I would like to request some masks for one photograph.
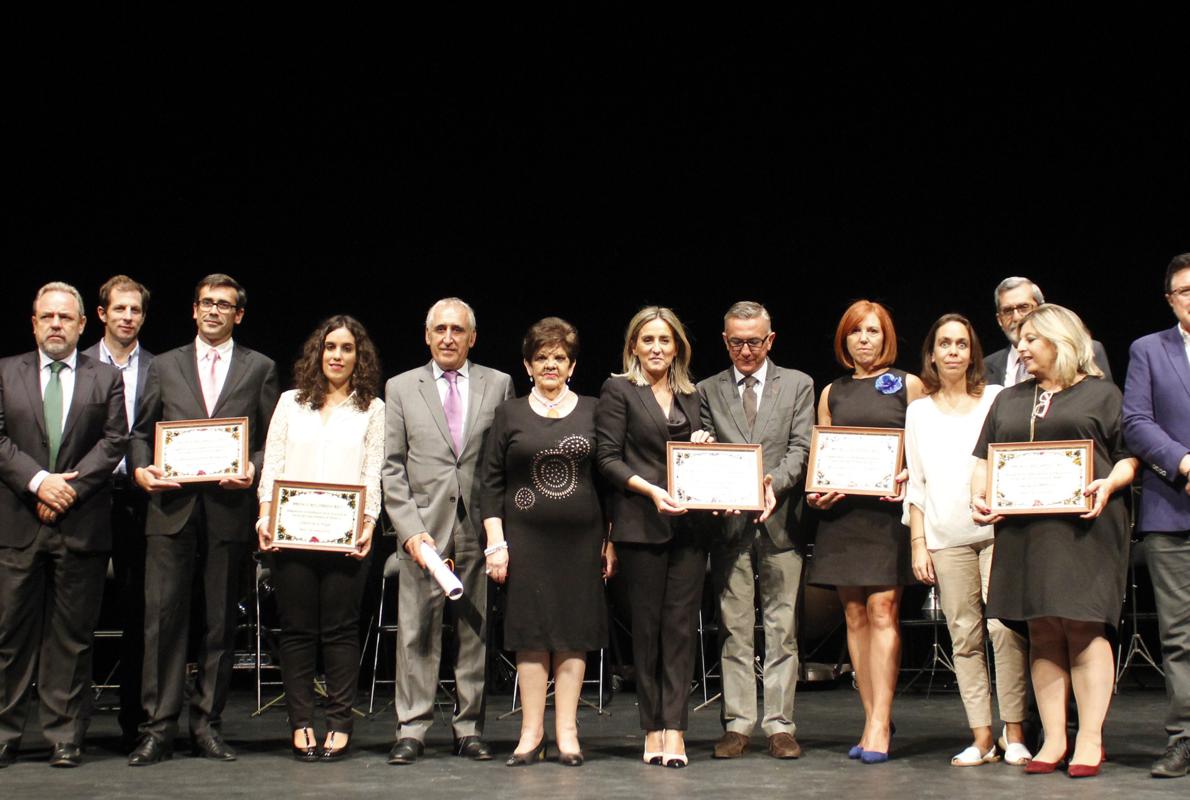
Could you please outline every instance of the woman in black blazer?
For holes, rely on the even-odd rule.
[[[690,680],[693,673],[698,612],[706,566],[706,550],[690,520],[680,517],[687,512],[666,490],[666,442],[689,441],[699,423],[699,399],[689,374],[690,346],[682,324],[669,308],[650,306],[639,311],[629,323],[623,353],[623,373],[609,378],[602,388],[596,412],[598,466],[613,486],[610,502],[611,536],[616,546],[631,605],[634,659],[641,725],[645,731],[644,762],[682,768],[687,762],[684,745]]]

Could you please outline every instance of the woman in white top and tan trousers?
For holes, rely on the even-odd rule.
[[[358,624],[374,524],[380,510],[380,476],[384,438],[384,402],[378,397],[380,372],[377,350],[360,322],[342,314],[324,321],[307,341],[293,371],[297,388],[282,394],[271,421],[259,489],[260,517],[257,527],[261,550],[273,550],[269,527],[273,486],[277,479],[365,485],[365,524],[356,550],[346,555],[328,552],[289,550],[274,556],[273,572],[280,613],[280,661],[291,727],[294,758],[303,761],[332,761],[346,756],[352,728],[352,705],[357,689],[360,649]],[[327,736],[320,751],[313,728],[314,680],[319,642],[325,667]]]
[[[971,476],[975,463],[971,452],[999,386],[984,386],[981,346],[968,320],[957,314],[945,314],[934,323],[923,344],[921,378],[927,396],[910,404],[906,413],[905,445],[909,476],[905,507],[909,519],[914,576],[928,585],[937,585],[953,648],[953,662],[974,742],[950,760],[954,766],[976,766],[1000,760],[992,725],[992,704],[984,635],[984,613],[993,549],[993,527],[974,524],[969,506]],[[1027,714],[1026,686],[1027,642],[997,620],[989,620],[986,627],[993,643],[1000,715],[1005,725],[1005,760],[1012,765],[1024,765],[1032,756],[1024,745],[1021,724]]]

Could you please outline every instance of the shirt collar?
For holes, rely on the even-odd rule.
[[[435,381],[441,379],[445,371],[438,365],[436,361],[431,361],[432,368]],[[462,366],[457,371],[458,374],[466,380],[469,376],[469,369],[470,363],[467,359]]]
[[[769,361],[766,357],[765,361],[753,374],[753,378],[754,376],[762,387],[766,381],[767,369]],[[737,386],[744,380],[745,376],[733,365],[732,369],[734,381]]]
[[[125,364],[121,365],[116,362],[106,344],[105,339],[101,338],[99,343],[100,362],[110,364],[122,370],[131,367],[136,361],[139,355],[139,351],[140,347],[138,342],[130,353]]]
[[[234,339],[230,338],[216,347],[212,347],[199,336],[196,339],[196,351],[198,360],[202,360],[207,357],[208,353],[213,350],[219,353],[220,359],[226,359],[231,356],[234,344]]]
[[[39,369],[45,369],[51,363],[56,360],[61,361],[70,370],[75,371],[77,366],[77,361],[78,351],[76,347],[69,356],[63,359],[54,359],[39,348]]]
[[[1178,329],[1184,343],[1188,346],[1190,346],[1190,330],[1185,329],[1179,322]]]

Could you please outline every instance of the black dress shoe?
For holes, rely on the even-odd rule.
[[[424,746],[422,742],[412,738],[400,738],[390,752],[387,763],[397,765],[412,764],[424,753]]]
[[[81,764],[82,752],[80,746],[73,743],[65,742],[61,742],[53,745],[49,762],[50,767],[58,767],[67,768],[76,767]]]
[[[547,749],[546,740],[544,736],[536,747],[530,751],[523,753],[513,752],[506,761],[506,766],[512,767],[519,766],[527,766],[546,759]]]
[[[223,740],[218,732],[214,730],[210,730],[205,733],[192,735],[191,750],[191,756],[203,757],[219,761],[229,762],[236,760],[237,756],[235,751]]]
[[[455,750],[456,755],[478,761],[492,760],[492,754],[491,747],[478,736],[464,736],[456,741]]]
[[[0,743],[0,768],[6,767],[15,762],[18,750],[17,744],[11,742]]]
[[[305,736],[306,742],[304,746],[292,744],[292,736],[291,739],[291,750],[294,758],[300,762],[313,763],[319,759],[320,753],[316,743],[312,736],[307,732]]]
[[[558,759],[558,763],[564,766],[573,767],[578,767],[583,765],[585,760],[581,751],[574,753],[570,753],[560,752]]]
[[[1182,738],[1168,746],[1163,755],[1151,766],[1151,776],[1161,778],[1170,778],[1186,776],[1190,770],[1190,738]]]
[[[339,748],[324,748],[319,759],[321,762],[331,762],[344,759],[349,755],[350,741],[350,737],[347,742]]]
[[[143,766],[155,764],[172,758],[173,754],[172,746],[150,734],[146,734],[129,756],[128,762],[129,766]]]

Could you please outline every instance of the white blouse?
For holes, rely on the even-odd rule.
[[[261,502],[272,501],[273,482],[278,479],[328,483],[361,484],[366,487],[365,514],[374,520],[378,518],[381,505],[380,473],[384,455],[384,402],[379,398],[374,398],[366,411],[357,410],[353,395],[335,407],[324,424],[319,410],[297,403],[297,390],[288,390],[280,396],[268,430],[264,463],[257,496]]]
[[[972,453],[993,400],[1002,389],[1000,385],[987,385],[977,405],[965,415],[948,414],[941,411],[931,396],[921,398],[908,405],[905,422],[905,451],[909,477],[904,508],[904,520],[908,525],[909,505],[916,505],[923,513],[927,549],[931,551],[981,542],[993,538],[993,526],[978,526],[972,519],[970,510],[971,480],[976,461]]]

